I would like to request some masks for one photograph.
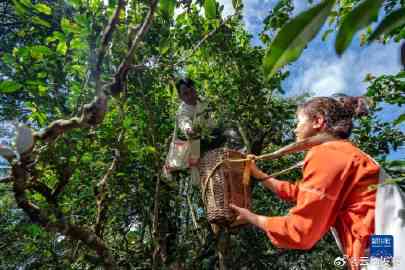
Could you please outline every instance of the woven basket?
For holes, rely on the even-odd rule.
[[[245,187],[243,184],[243,174],[245,162],[223,162],[219,167],[215,168],[217,164],[223,160],[234,159],[241,159],[246,157],[242,153],[225,148],[219,148],[210,151],[204,154],[200,161],[200,165],[201,187],[203,199],[206,208],[208,222],[224,226],[229,226],[233,227],[237,223],[234,223],[236,216],[234,211],[229,208],[229,204],[232,203],[238,206],[250,209],[251,205],[251,191],[250,186]]]

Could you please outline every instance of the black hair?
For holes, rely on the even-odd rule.
[[[188,78],[184,78],[186,79],[181,79],[176,82],[176,88],[179,94],[180,94],[180,90],[182,85],[186,85],[184,86],[191,88],[189,87],[194,87],[194,81]]]
[[[302,104],[298,108],[298,110],[303,110],[305,114],[312,118],[319,116],[324,117],[326,124],[326,132],[327,132],[339,138],[345,139],[349,137],[351,133],[353,125],[352,119],[358,117],[368,115],[369,111],[368,110],[367,103],[364,97],[353,97],[340,94],[331,97],[316,97]]]

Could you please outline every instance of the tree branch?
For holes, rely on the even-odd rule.
[[[68,183],[73,173],[70,167],[68,165],[67,167],[63,169],[62,173],[59,177],[60,180],[59,181],[54,190],[52,194],[53,199],[55,199],[56,200],[60,193],[63,192],[63,191],[65,187]]]
[[[105,90],[113,95],[118,95],[122,91],[123,87],[124,81],[128,72],[131,67],[133,56],[136,49],[139,45],[146,32],[148,31],[152,23],[157,5],[158,1],[156,0],[151,0],[150,8],[146,17],[142,25],[139,29],[133,40],[132,39],[131,44],[130,48],[122,62],[120,64],[115,74],[113,83],[105,87]]]
[[[68,131],[77,128],[86,128],[98,125],[103,121],[105,114],[107,110],[107,96],[103,94],[95,97],[92,102],[83,106],[82,112],[80,118],[76,117],[67,120],[61,119],[53,122],[46,128],[42,131],[33,133],[35,140],[42,140],[48,143],[55,140],[59,136]]]
[[[56,198],[60,193],[69,180],[70,176],[64,177],[58,184],[53,192],[48,186],[40,182],[36,182],[30,187],[45,196],[47,200],[53,207],[50,208],[55,216],[40,208],[31,202],[27,196],[27,183],[31,173],[28,169],[29,158],[33,152],[29,152],[18,162],[13,163],[12,168],[13,189],[15,198],[18,205],[29,217],[32,222],[40,224],[45,229],[49,231],[61,233],[73,239],[82,241],[89,247],[94,250],[103,261],[105,269],[116,269],[115,261],[109,249],[101,237],[97,236],[102,234],[102,223],[107,209],[106,204],[108,197],[108,178],[116,168],[118,160],[118,155],[115,156],[108,170],[99,183],[100,195],[97,199],[97,205],[98,216],[95,231],[85,226],[79,226],[66,222],[64,215],[58,208]],[[71,118],[66,120],[62,119],[52,122],[48,127],[43,130],[33,134],[35,142],[39,140],[50,143],[66,132],[76,128],[86,128],[93,127],[101,123],[104,119],[105,114],[107,110],[107,103],[108,99],[106,92],[112,93],[121,92],[126,78],[127,73],[130,68],[138,69],[146,67],[143,65],[132,66],[131,62],[135,51],[145,34],[149,30],[157,4],[157,0],[151,0],[150,9],[141,27],[132,41],[130,49],[118,68],[112,84],[101,86],[101,79],[102,65],[108,45],[112,39],[112,35],[118,23],[120,13],[124,7],[126,2],[125,0],[119,0],[114,14],[103,32],[101,40],[101,44],[97,51],[97,57],[94,72],[96,94],[92,102],[84,105],[81,110],[80,116]],[[159,175],[157,186],[159,186]]]
[[[106,218],[106,214],[108,209],[106,204],[110,197],[108,191],[108,179],[116,169],[117,164],[119,156],[119,152],[115,149],[114,157],[109,168],[103,177],[100,181],[97,186],[96,197],[97,210],[96,223],[94,227],[96,235],[102,238],[103,228],[104,222]]]
[[[96,194],[96,202],[97,208],[96,223],[94,227],[95,229],[95,233],[101,238],[102,238],[105,220],[107,219],[107,213],[108,207],[107,203],[110,198],[109,192],[108,179],[113,173],[117,166],[118,161],[120,157],[120,152],[116,147],[113,151],[113,160],[109,168],[103,177],[98,184],[95,192]],[[119,124],[122,125],[125,117],[124,108],[124,104],[118,104],[119,118]],[[125,129],[121,129],[116,142],[117,147],[120,147],[124,138]],[[122,101],[125,101],[127,97],[124,94],[121,98]]]
[[[127,1],[123,0],[118,0],[118,3],[113,15],[110,20],[109,23],[104,30],[100,46],[97,51],[97,57],[94,76],[96,84],[96,91],[97,95],[100,95],[102,90],[100,78],[101,74],[101,68],[104,58],[106,50],[106,49],[112,38],[112,35],[119,21],[119,17],[122,10],[125,6]]]
[[[18,206],[28,215],[32,222],[40,224],[45,229],[52,232],[59,232],[73,239],[82,241],[88,246],[95,251],[103,262],[105,269],[116,269],[115,260],[106,244],[97,234],[87,227],[74,225],[66,222],[63,213],[58,209],[57,204],[56,197],[63,189],[71,175],[68,175],[62,179],[53,192],[47,185],[37,181],[30,187],[26,186],[31,173],[28,168],[33,150],[22,156],[19,162],[13,162],[12,167],[13,189],[15,198]],[[46,128],[42,131],[33,133],[34,141],[41,140],[49,143],[55,140],[64,133],[75,128],[86,128],[95,126],[99,124],[103,121],[107,108],[107,97],[102,88],[100,80],[102,65],[107,47],[112,38],[112,35],[118,23],[120,13],[124,7],[126,2],[125,0],[119,0],[113,16],[104,30],[101,40],[101,44],[97,51],[97,57],[95,69],[96,95],[92,102],[83,106],[79,117],[74,117],[67,120],[60,119],[53,122]],[[26,192],[26,188],[31,188],[44,195],[48,202],[52,207],[50,208],[57,220],[45,211],[32,203],[28,198]],[[107,183],[106,178],[111,174],[117,163],[116,158],[109,170],[101,182],[101,186],[105,187]]]
[[[28,171],[24,168],[25,163],[23,160],[20,164],[14,164],[12,171],[12,175],[14,179],[13,188],[17,204],[30,218],[33,222],[39,224],[48,231],[61,233],[73,239],[82,241],[96,252],[102,260],[106,269],[115,269],[115,264],[114,259],[104,241],[97,236],[96,234],[86,227],[82,227],[65,222],[64,218],[60,216],[60,213],[57,213],[58,221],[51,221],[50,217],[41,209],[29,200],[26,195],[26,184],[28,177]]]
[[[115,95],[122,91],[125,78],[127,73],[130,68],[143,68],[144,65],[131,66],[131,62],[133,55],[141,40],[150,27],[157,4],[157,0],[152,0],[150,9],[147,16],[144,21],[143,25],[139,29],[126,56],[120,65],[114,77],[113,83],[108,84],[103,86],[101,91],[100,75],[101,73],[101,64],[105,53],[106,47],[111,39],[112,33],[118,21],[119,14],[121,10],[125,5],[125,0],[120,0],[113,16],[106,28],[103,35],[101,46],[98,51],[97,64],[95,69],[96,87],[96,91],[97,95],[91,103],[84,105],[80,117],[76,117],[66,120],[57,120],[53,122],[41,132],[36,132],[34,135],[35,139],[39,139],[48,142],[54,141],[57,137],[70,130],[76,128],[83,128],[95,126],[99,124],[103,121],[107,108],[107,103],[108,99],[105,92]]]

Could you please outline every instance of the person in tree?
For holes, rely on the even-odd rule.
[[[317,97],[310,100],[298,107],[297,114],[298,122],[295,131],[297,142],[323,132],[332,135],[335,139],[313,147],[308,151],[304,159],[303,178],[295,184],[273,178],[252,164],[252,175],[266,187],[274,192],[281,198],[296,203],[286,216],[279,216],[269,217],[256,214],[247,209],[238,207],[231,204],[230,207],[237,212],[239,220],[246,221],[262,229],[274,245],[280,248],[310,250],[331,228],[343,253],[355,262],[361,257],[367,256],[370,235],[374,232],[376,192],[368,187],[378,183],[380,168],[376,162],[358,148],[348,139],[351,133],[353,117],[365,115],[369,112],[363,97],[340,96],[336,98],[324,97]],[[358,269],[358,264],[354,263],[353,269]]]
[[[195,88],[194,83],[191,79],[185,78],[187,79],[180,79],[176,84],[176,88],[181,102],[176,114],[176,127],[181,132],[177,132],[179,138],[181,139],[190,141],[191,148],[189,160],[189,167],[192,181],[196,186],[199,182],[199,175],[198,164],[200,156],[200,146],[199,129],[196,125],[197,119],[197,115],[201,114],[203,110],[202,105]]]
[[[194,85],[194,83],[191,79],[185,78],[187,79],[180,79],[176,84],[176,88],[178,92],[178,95],[181,101],[178,110],[176,114],[176,119],[178,128],[180,129],[182,133],[187,139],[191,139],[196,137],[197,132],[194,127],[193,123],[197,115],[197,113],[201,113],[201,103]]]
[[[212,111],[208,106],[206,102],[203,102],[196,92],[194,81],[188,78],[177,80],[176,87],[180,101],[181,99],[176,115],[177,138],[184,140],[188,140],[190,142],[191,148],[189,159],[189,169],[192,181],[195,184],[199,184],[199,171],[198,166],[200,157],[200,153],[219,147],[224,144],[225,138],[222,133],[222,130],[213,118]]]

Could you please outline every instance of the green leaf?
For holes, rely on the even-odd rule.
[[[171,19],[174,15],[174,13],[176,5],[176,0],[160,0],[160,9],[164,17]]]
[[[99,6],[104,2],[100,0],[90,0],[88,3],[89,6],[91,10],[97,10]]]
[[[328,30],[324,32],[321,39],[323,40],[321,41],[326,41],[328,37],[334,30],[332,29],[328,29]]]
[[[88,17],[84,15],[78,15],[74,17],[74,21],[81,27],[86,27],[90,24],[90,20],[89,17]]]
[[[405,120],[405,114],[400,115],[395,121],[394,119],[394,125],[398,125],[404,122]]]
[[[285,24],[270,45],[263,60],[263,68],[265,76],[268,80],[283,66],[297,59],[301,54],[306,45],[313,39],[320,30],[332,8],[335,2],[334,0],[326,0],[308,10],[301,13]]]
[[[48,90],[48,87],[43,85],[39,85],[38,87],[38,91],[40,96],[45,96]]]
[[[64,32],[67,33],[71,32],[72,33],[76,33],[80,32],[80,31],[79,27],[75,24],[71,22],[67,19],[66,18],[62,18],[61,23],[61,27]]]
[[[73,6],[75,8],[79,8],[81,6],[82,2],[82,0],[68,0],[67,2]]]
[[[270,38],[267,34],[263,33],[260,35],[260,40],[265,44],[269,43],[270,42]]]
[[[32,22],[36,24],[44,26],[48,28],[51,28],[51,24],[47,21],[42,19],[37,16],[35,16],[31,18]]]
[[[39,60],[44,58],[44,56],[49,55],[51,52],[51,50],[47,47],[41,45],[37,45],[30,48],[30,53],[32,58],[37,59]]]
[[[215,19],[216,17],[216,1],[214,0],[204,0],[204,4],[205,16],[207,19]]]
[[[152,146],[147,146],[142,149],[146,152],[145,153],[149,154],[156,153],[156,148]]]
[[[356,32],[372,23],[372,22],[377,20],[378,16],[378,12],[383,1],[384,0],[365,0],[358,5],[349,13],[345,16],[342,22],[341,26],[338,31],[335,43],[335,49],[337,54],[340,55],[345,51],[350,44]]]
[[[396,28],[405,25],[405,7],[400,9],[399,9],[390,13],[390,14],[385,17],[372,34],[371,34],[369,38],[369,42],[373,41],[379,37],[390,32]]]
[[[85,67],[81,65],[72,65],[71,70],[82,76],[84,76],[85,71]]]
[[[6,80],[1,82],[0,83],[0,93],[12,93],[18,90],[22,87],[22,85],[14,81],[10,80]]]
[[[31,0],[19,0],[20,3],[27,7],[31,7],[32,5],[32,4]]]
[[[48,44],[57,40],[61,41],[65,41],[66,39],[64,33],[56,31],[54,31],[52,35],[52,36],[47,37],[46,41],[47,43]]]
[[[34,51],[38,53],[40,53],[46,55],[50,54],[52,52],[48,47],[41,45],[38,45],[34,46],[30,48],[31,52]]]
[[[48,74],[45,72],[40,72],[37,74],[37,78],[42,79],[46,78]]]
[[[27,230],[31,235],[31,236],[35,238],[35,237],[39,236],[42,232],[41,226],[40,228],[38,225],[34,224],[29,224],[31,225],[27,225]]]
[[[7,65],[11,65],[15,63],[14,58],[12,55],[13,54],[7,53],[5,53],[1,59],[2,59],[3,63]]]
[[[84,42],[80,39],[78,38],[76,38],[72,40],[70,46],[73,49],[86,49],[88,45],[88,44]]]
[[[232,0],[232,5],[235,10],[237,10],[241,8],[241,0]]]
[[[39,125],[40,127],[45,126],[45,125],[47,122],[47,116],[43,112],[37,111],[35,111],[30,114],[29,119],[31,121],[35,121],[40,124]]]
[[[125,118],[123,122],[123,127],[127,129],[130,128],[131,128],[131,127],[133,123],[132,119],[130,118]]]
[[[23,5],[19,3],[20,2],[16,0],[12,0],[13,4],[15,8],[15,10],[17,14],[17,15],[22,16],[23,16],[23,15],[28,13],[28,8]]]
[[[34,6],[36,10],[47,15],[51,15],[52,13],[52,9],[48,6],[44,4],[40,3],[39,3]]]
[[[87,152],[83,154],[81,158],[81,161],[85,163],[90,163],[93,159],[93,157],[91,153]]]
[[[61,54],[61,55],[65,55],[67,51],[67,46],[66,42],[62,41],[61,40],[58,44],[57,48],[57,52]]]

